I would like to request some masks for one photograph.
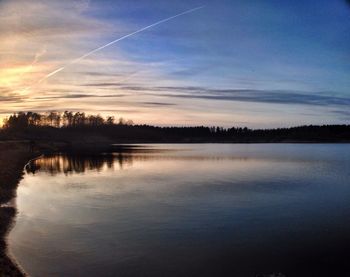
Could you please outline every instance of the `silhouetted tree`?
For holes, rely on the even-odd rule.
[[[106,124],[109,125],[113,125],[115,120],[114,116],[108,116],[106,119]]]
[[[63,115],[63,120],[65,128],[66,127],[71,127],[73,122],[73,113],[69,111],[65,111]]]

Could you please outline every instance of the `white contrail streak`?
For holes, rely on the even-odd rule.
[[[74,60],[73,60],[64,66],[57,69],[44,76],[43,78],[39,80],[39,83],[63,70],[68,66],[77,62],[93,54],[94,53],[99,51],[107,47],[127,38],[151,28],[163,23],[171,20],[186,14],[188,14],[203,8],[205,6],[201,6],[183,12],[178,14],[159,21],[128,34],[123,36],[108,43],[104,45],[92,50],[78,58]]]
[[[43,78],[38,82],[40,82],[47,78],[50,78],[48,77],[52,76],[61,71],[64,70],[65,67],[60,67],[62,68],[59,68],[48,74]]]

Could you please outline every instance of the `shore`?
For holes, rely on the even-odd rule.
[[[12,226],[17,212],[15,205],[4,205],[15,198],[17,186],[23,175],[23,171],[24,165],[32,158],[39,154],[38,153],[34,153],[29,150],[28,143],[24,142],[10,142],[0,141],[0,217],[0,276],[25,276],[25,273],[21,271],[16,263],[8,256],[6,237]]]

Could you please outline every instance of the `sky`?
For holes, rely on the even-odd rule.
[[[175,1],[153,0],[56,0],[0,0],[0,119],[18,111],[32,111],[41,112],[70,110],[126,118],[140,124],[187,126],[194,125],[247,126],[253,128],[264,128],[313,124],[350,124],[350,3],[344,0],[267,1],[253,0],[181,0]],[[83,55],[110,42],[162,20],[198,7],[203,7],[137,33],[80,59]]]

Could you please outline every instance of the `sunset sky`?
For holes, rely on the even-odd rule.
[[[343,0],[298,1],[224,0],[182,0],[176,1],[152,0],[102,0],[20,0],[0,0],[0,119],[14,112],[23,111],[82,111],[131,119],[136,123],[147,123],[157,125],[207,125],[263,127],[273,127],[310,124],[345,124],[350,122],[350,4]],[[83,55],[112,41],[159,21],[200,6],[202,8],[175,18],[133,35],[79,60]],[[57,74],[50,74],[63,67]]]

